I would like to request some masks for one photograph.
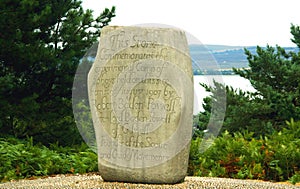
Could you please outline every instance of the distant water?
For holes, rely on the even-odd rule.
[[[202,102],[203,104],[203,98],[204,98],[209,95],[201,85],[200,87],[199,83],[204,83],[210,86],[214,85],[213,84],[213,80],[217,81],[220,83],[224,83],[224,84],[232,87],[235,89],[240,89],[244,91],[255,91],[250,82],[250,81],[237,75],[196,75],[198,76],[194,76],[194,90],[195,94],[194,101],[194,114],[196,114],[200,111],[203,111]]]

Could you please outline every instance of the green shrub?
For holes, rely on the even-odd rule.
[[[61,147],[56,144],[52,145],[48,148],[42,145],[33,145],[33,141],[32,138],[25,141],[18,140],[13,138],[3,139],[5,138],[0,138],[0,182],[2,182],[14,179],[26,178],[34,176],[43,176],[55,174],[76,173],[83,173],[88,172],[97,171],[97,155],[93,152],[85,145],[70,147]]]
[[[242,133],[238,132],[232,135],[227,132],[225,132],[219,137],[215,139],[213,145],[203,153],[200,153],[199,146],[200,148],[201,138],[197,138],[192,141],[191,146],[189,168],[188,175],[201,176],[210,176],[225,177],[245,179],[259,179],[281,181],[290,179],[295,180],[298,178],[296,174],[300,169],[300,122],[295,122],[291,120],[284,129],[269,136],[261,137],[257,139],[253,137],[253,133],[245,131]]]
[[[284,128],[282,131],[278,132],[268,138],[270,139],[266,141],[267,150],[269,150],[265,152],[270,154],[270,160],[266,167],[266,171],[268,179],[277,180],[286,180],[293,176],[296,172],[296,171],[300,169],[300,122],[295,122],[292,118],[291,121],[287,123],[287,128]]]
[[[296,184],[296,183],[300,182],[300,173],[293,175],[289,180],[292,184]]]

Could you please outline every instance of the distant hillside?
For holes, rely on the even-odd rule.
[[[220,74],[219,70],[222,70],[222,74],[232,74],[232,68],[249,68],[247,58],[244,52],[244,48],[248,49],[251,53],[256,54],[256,46],[250,46],[246,47],[240,46],[213,45],[197,45],[193,44],[189,45],[190,53],[192,60],[194,73],[195,75],[202,74]],[[98,43],[94,43],[85,56],[93,61],[97,53]],[[298,51],[298,47],[283,47],[288,51]]]
[[[204,70],[205,74],[211,70],[231,70],[233,67],[238,68],[248,68],[248,63],[247,58],[244,52],[244,48],[248,49],[251,53],[256,54],[256,46],[242,47],[244,46],[235,46],[213,45],[190,45],[190,54],[192,58],[194,73],[197,74],[197,71],[203,73]],[[298,48],[294,47],[283,47],[288,51],[298,51]],[[199,67],[200,64],[200,69]]]

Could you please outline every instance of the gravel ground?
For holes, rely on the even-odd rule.
[[[117,182],[104,182],[100,175],[94,174],[86,174],[84,175],[57,175],[53,177],[42,178],[31,180],[23,180],[7,182],[7,183],[0,184],[0,188],[11,189],[18,189],[22,188],[27,189],[38,189],[36,188],[55,189],[59,188],[70,189],[76,188],[85,189],[90,188],[97,189],[95,188],[104,189],[129,189],[133,188],[142,189],[199,189],[203,188],[208,189],[231,189],[235,188],[244,189],[294,189],[300,189],[300,185],[295,185],[274,183],[261,181],[249,180],[242,180],[232,179],[218,178],[196,177],[186,177],[185,181],[182,183],[171,185],[140,184],[127,183]]]

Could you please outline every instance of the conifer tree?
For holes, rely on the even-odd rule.
[[[115,8],[106,9],[96,18],[93,17],[91,10],[84,10],[81,5],[81,1],[75,0],[66,0],[62,1],[54,0],[5,0],[0,3],[0,120],[0,135],[13,135],[20,138],[32,136],[37,140],[44,142],[50,142],[59,141],[66,144],[74,142],[78,137],[73,119],[71,100],[72,85],[75,72],[81,58],[89,47],[96,41],[100,34],[101,28],[108,24],[115,15]]]
[[[256,91],[252,93],[235,90],[226,86],[227,96],[226,114],[222,130],[226,130],[233,132],[246,130],[254,132],[258,136],[273,133],[271,132],[281,130],[286,124],[284,123],[292,118],[295,120],[300,120],[300,51],[288,51],[279,46],[274,47],[268,46],[265,48],[258,46],[255,54],[252,54],[249,50],[245,49],[250,69],[234,69],[235,73],[249,80]],[[299,26],[291,25],[291,33],[293,37],[292,41],[300,48],[300,30]],[[202,128],[207,123],[210,107],[206,105],[204,114],[200,112],[198,128]],[[219,89],[218,88],[210,89],[214,95]],[[212,95],[212,99],[216,99],[216,96]],[[209,102],[212,100],[207,100],[204,102]]]

